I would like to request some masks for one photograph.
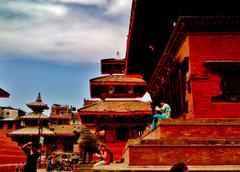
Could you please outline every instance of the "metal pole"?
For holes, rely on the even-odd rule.
[[[39,163],[39,167],[41,167],[41,154],[42,150],[41,137],[42,131],[42,127],[40,123],[41,117],[41,112],[39,115],[38,124],[39,134],[38,132],[39,136],[39,140],[40,152]]]

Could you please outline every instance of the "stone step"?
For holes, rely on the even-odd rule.
[[[127,164],[131,166],[134,165],[169,165],[173,164],[177,162],[185,162],[186,164],[193,165],[238,165],[240,161],[240,139],[204,139],[204,140],[197,138],[175,139],[167,139],[165,138],[157,140],[156,139],[150,140],[151,139],[142,140],[133,140],[128,142],[128,146],[125,150],[124,154]]]
[[[5,165],[7,164],[11,164],[24,163],[26,159],[26,158],[25,156],[13,155],[0,155],[0,160],[1,158],[0,164],[5,164]]]
[[[11,147],[4,148],[0,147],[0,155],[12,155],[25,156],[24,152],[22,150],[14,148],[15,149],[11,149]]]
[[[16,163],[12,164],[0,164],[0,171],[3,172],[13,172],[17,170],[15,169],[22,169],[24,165],[24,163]]]
[[[210,119],[212,118],[207,119],[203,118],[197,118],[195,119],[170,119],[158,120],[158,122],[156,130],[152,133],[148,126],[142,136],[144,140],[145,139],[149,139],[178,138],[187,138],[192,137],[203,138],[210,138],[208,139],[214,138],[225,139],[226,137],[229,138],[238,138],[240,134],[240,118],[236,118],[232,119],[233,118]]]

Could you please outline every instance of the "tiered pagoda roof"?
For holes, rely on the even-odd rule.
[[[41,96],[39,92],[36,100],[37,101],[27,104],[27,106],[31,109],[32,109],[33,112],[28,113],[25,115],[18,118],[21,120],[49,120],[49,117],[41,112],[46,109],[49,109],[48,105],[42,102]]]
[[[39,128],[34,126],[30,127],[27,127],[16,130],[8,133],[7,135],[10,136],[39,136]],[[55,132],[48,129],[44,127],[43,126],[41,133],[42,137],[43,136],[55,135]]]
[[[125,70],[125,59],[123,58],[119,59],[121,58],[116,59],[112,58],[108,59],[102,59],[101,62],[101,73],[104,74],[114,74],[112,73],[119,74],[123,74]]]
[[[90,80],[91,84],[112,84],[121,82],[122,83],[136,84],[137,83],[141,85],[146,85],[145,81],[144,81],[140,75],[131,75],[133,76],[129,75],[108,75],[110,76],[106,76],[95,78],[94,78]]]
[[[96,102],[88,106],[86,106],[82,108],[80,108],[78,114],[81,115],[91,115],[89,114],[98,115],[110,114],[113,115],[126,115],[145,114],[152,114],[151,104],[147,102],[144,102],[136,100],[104,100],[106,101],[102,101]]]
[[[144,81],[140,75],[118,75],[114,74],[116,75],[110,75],[91,79],[90,81],[91,95],[92,98],[103,98],[101,99],[108,98],[132,98],[143,97],[143,94],[144,96],[147,85],[145,81]]]
[[[41,94],[39,92],[36,100],[37,101],[27,104],[27,106],[31,109],[32,109],[33,112],[43,112],[43,110],[48,109],[50,108],[46,105],[48,104],[43,103],[41,98]]]
[[[24,121],[27,123],[23,125],[26,127],[18,129],[9,133],[8,132],[8,136],[38,136],[41,128],[41,135],[54,135],[55,133],[47,128],[43,126],[43,121],[46,125],[50,117],[42,113],[44,109],[48,109],[48,105],[42,102],[40,93],[39,93],[35,102],[33,102],[26,105],[34,111],[29,113],[28,113],[25,115],[18,118],[19,120]],[[41,120],[41,125],[40,123]]]
[[[47,120],[50,118],[48,116],[42,113],[38,113],[33,112],[29,113],[23,116],[19,117],[19,120]]]
[[[141,76],[141,75],[136,74],[132,75],[126,75],[125,71],[126,63],[126,59],[124,58],[111,58],[107,59],[102,59],[101,62],[101,73],[104,74],[109,74],[107,75],[102,77],[94,78],[90,80],[90,90],[91,98],[99,98],[105,100],[103,99],[110,98],[138,98],[143,97],[146,91],[147,84],[146,83]]]

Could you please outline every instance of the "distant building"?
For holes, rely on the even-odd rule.
[[[15,129],[16,125],[16,115],[17,117],[19,113],[20,115],[22,111],[7,107],[0,107],[0,171],[16,171],[16,168],[22,168],[24,164],[26,158],[24,153],[21,149],[17,144],[16,142],[12,141],[12,139],[6,136],[6,133]],[[7,98],[11,95],[10,94],[4,90],[0,88],[0,98]]]
[[[15,109],[11,107],[0,107],[0,130],[4,132],[9,132],[15,130],[19,127],[20,123],[20,120],[19,122],[18,117],[20,117],[24,115],[25,113],[24,111],[19,109]]]
[[[80,124],[79,118],[77,117],[76,112],[76,108],[68,105],[65,105],[53,104],[51,108],[50,119],[52,124],[62,125],[67,124]]]

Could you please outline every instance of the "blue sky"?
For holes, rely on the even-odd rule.
[[[100,76],[100,60],[106,58],[115,58],[118,50],[121,57],[125,56],[127,37],[129,27],[131,4],[131,0],[17,0],[0,0],[0,87],[7,91],[11,94],[9,99],[0,99],[0,106],[11,106],[15,108],[20,108],[28,112],[31,110],[27,108],[26,103],[34,102],[39,91],[41,93],[43,101],[50,106],[54,103],[71,105],[78,108],[82,107],[84,97],[90,99],[89,86],[89,80]]]

